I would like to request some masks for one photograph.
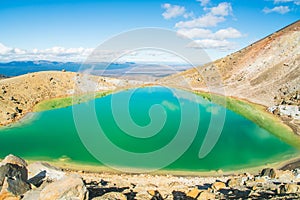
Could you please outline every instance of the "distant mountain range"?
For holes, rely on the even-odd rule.
[[[167,76],[177,72],[184,71],[192,66],[172,65],[173,66],[165,65],[143,64],[138,64],[133,62],[117,63],[88,63],[66,62],[61,62],[41,60],[38,61],[15,61],[4,63],[0,63],[0,74],[7,76],[16,76],[34,72],[43,71],[59,71],[64,70],[74,72],[82,72],[88,70],[91,74],[95,75],[99,75],[113,77],[128,77],[135,79],[139,76],[144,78],[147,77],[151,77],[152,80],[161,77]]]

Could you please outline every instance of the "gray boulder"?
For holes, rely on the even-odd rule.
[[[10,193],[15,196],[19,196],[23,194],[29,190],[31,189],[30,185],[27,183],[21,180],[22,179],[5,178],[4,181],[0,194]]]

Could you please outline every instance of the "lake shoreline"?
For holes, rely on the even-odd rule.
[[[37,104],[34,105],[30,110],[23,113],[23,117],[5,126],[2,127],[4,128],[8,128],[12,126],[17,125],[17,126],[23,123],[27,123],[28,118],[27,120],[28,114],[30,118],[30,113],[33,111],[43,111],[48,110],[51,106],[53,110],[57,108],[56,107],[52,107],[51,102],[55,102],[54,106],[55,105],[61,106],[60,102],[64,102],[67,98],[69,100],[73,98],[72,95],[68,95],[62,96],[64,95],[61,96],[42,100]],[[236,97],[226,97],[222,96],[221,98],[224,98],[227,103],[228,100],[240,101],[246,104],[250,104],[255,106],[259,106],[261,110],[260,111],[265,113],[273,117],[278,120],[278,117],[277,117],[266,111],[265,106],[255,104],[247,100],[238,98]],[[203,97],[210,98],[207,96],[216,95],[218,94],[214,94],[203,91],[198,91],[190,90],[190,92],[193,92]],[[158,84],[145,84],[147,85],[143,85],[136,87],[131,86],[126,88],[127,89],[137,88],[142,87],[150,87],[157,86],[168,87],[170,86],[165,86]],[[192,172],[191,174],[199,175],[204,176],[211,176],[217,173],[215,172],[217,171],[212,171],[211,173],[203,172],[204,173]],[[80,167],[82,166],[75,167],[70,164],[65,165],[67,166],[61,166],[59,167],[68,168],[74,168],[75,171],[82,171],[80,170],[88,166]],[[100,97],[103,93],[104,95],[102,96],[121,91],[116,89],[117,90],[111,91],[105,91],[103,92],[99,91]],[[47,105],[50,101],[50,107],[46,105],[46,106],[38,108],[36,107],[46,102]],[[188,173],[185,171],[181,171],[179,172],[174,172],[180,175],[184,175]],[[293,161],[288,160],[287,162],[280,162],[283,164],[287,165]],[[71,100],[68,105],[63,103],[64,107],[73,105]],[[296,136],[298,140],[295,141],[299,141],[299,135],[298,135],[293,132],[293,139],[295,135]],[[238,170],[234,170],[230,172],[227,173],[234,173],[240,171]],[[247,169],[244,171],[253,171],[253,169],[249,168],[251,169]],[[170,173],[167,171],[162,171],[162,174],[166,173]],[[259,169],[264,166],[259,166],[261,167],[254,167]],[[279,123],[284,123],[281,121],[276,121]],[[91,171],[93,171],[94,170],[92,166]],[[105,170],[103,168],[99,171]],[[54,165],[58,164],[59,163],[54,163]],[[183,89],[178,87],[177,87],[179,89]],[[46,107],[47,109],[44,108]]]
[[[83,173],[81,172],[90,173],[95,173],[93,174],[102,173],[106,173],[114,175],[128,174],[129,175],[147,174],[155,176],[156,175],[170,175],[180,177],[212,177],[227,176],[231,176],[237,174],[250,173],[254,174],[259,172],[264,168],[270,168],[279,169],[286,168],[291,164],[293,164],[300,167],[300,155],[296,156],[286,159],[288,160],[274,161],[267,164],[250,167],[240,168],[242,169],[226,170],[212,170],[204,171],[182,170],[160,169],[155,171],[143,172],[127,172],[120,170],[114,169],[104,165],[88,164],[72,162],[64,161],[56,161],[44,159],[29,159],[31,158],[26,159],[29,164],[36,162],[43,162],[48,163],[54,166],[70,172],[77,173]],[[139,171],[139,169],[136,170]]]

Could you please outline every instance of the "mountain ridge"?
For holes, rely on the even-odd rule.
[[[193,91],[204,91],[242,99],[265,106],[268,111],[280,117],[282,121],[291,127],[295,133],[300,134],[300,39],[300,20],[291,24],[236,52],[208,64],[181,72],[159,80],[160,84],[187,89]]]
[[[161,83],[168,84],[180,87],[187,86],[178,82],[178,77],[182,77],[193,90],[207,90],[207,83],[215,88],[219,88],[217,84],[225,90],[225,95],[243,98],[262,105],[269,106],[277,105],[283,102],[278,101],[285,99],[287,96],[295,93],[300,94],[300,62],[300,19],[292,24],[273,33],[260,40],[236,52],[208,64],[195,68],[161,79]],[[221,83],[215,83],[207,79],[217,78],[217,76],[221,76]],[[272,78],[281,79],[280,83],[284,85],[281,88],[278,83],[270,81]],[[300,99],[294,99],[297,101],[286,102],[295,105],[300,105]],[[268,86],[270,82],[274,85],[272,88],[262,87],[264,82]],[[260,96],[254,95],[254,93],[262,95]],[[217,91],[210,91],[217,93]],[[264,94],[269,92],[269,94]],[[272,73],[274,74],[273,78]]]

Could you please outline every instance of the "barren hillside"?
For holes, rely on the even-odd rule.
[[[180,87],[184,87],[189,89],[205,91],[210,90],[211,92],[220,93],[224,89],[226,96],[232,96],[246,99],[255,103],[261,104],[267,107],[278,106],[277,109],[287,109],[286,107],[294,105],[293,117],[299,120],[295,122],[299,124],[300,86],[300,20],[260,40],[241,50],[209,64],[161,79],[160,83]],[[206,86],[210,84],[210,89]]]
[[[164,83],[181,86],[183,86],[182,82],[178,81],[183,76],[183,81],[187,81],[193,89],[206,90],[206,84],[208,83],[216,88],[217,86],[224,87],[227,96],[234,96],[247,99],[253,102],[262,104],[266,106],[270,106],[282,103],[299,105],[300,101],[300,21],[290,25],[243,49],[207,65],[186,71],[160,80]],[[220,74],[222,83],[216,81],[214,84],[213,80],[217,80]]]
[[[206,85],[207,83],[214,86],[223,85],[227,96],[234,96],[247,99],[253,102],[262,104],[266,106],[270,106],[282,103],[299,105],[300,101],[300,20],[295,23],[290,25],[241,50],[234,53],[207,65],[196,69],[192,69],[163,79],[162,82],[174,85],[181,86],[182,83],[178,81],[179,77],[183,77],[193,89],[207,90]],[[219,75],[221,76],[221,84],[217,81],[214,84],[213,80],[217,80]]]

